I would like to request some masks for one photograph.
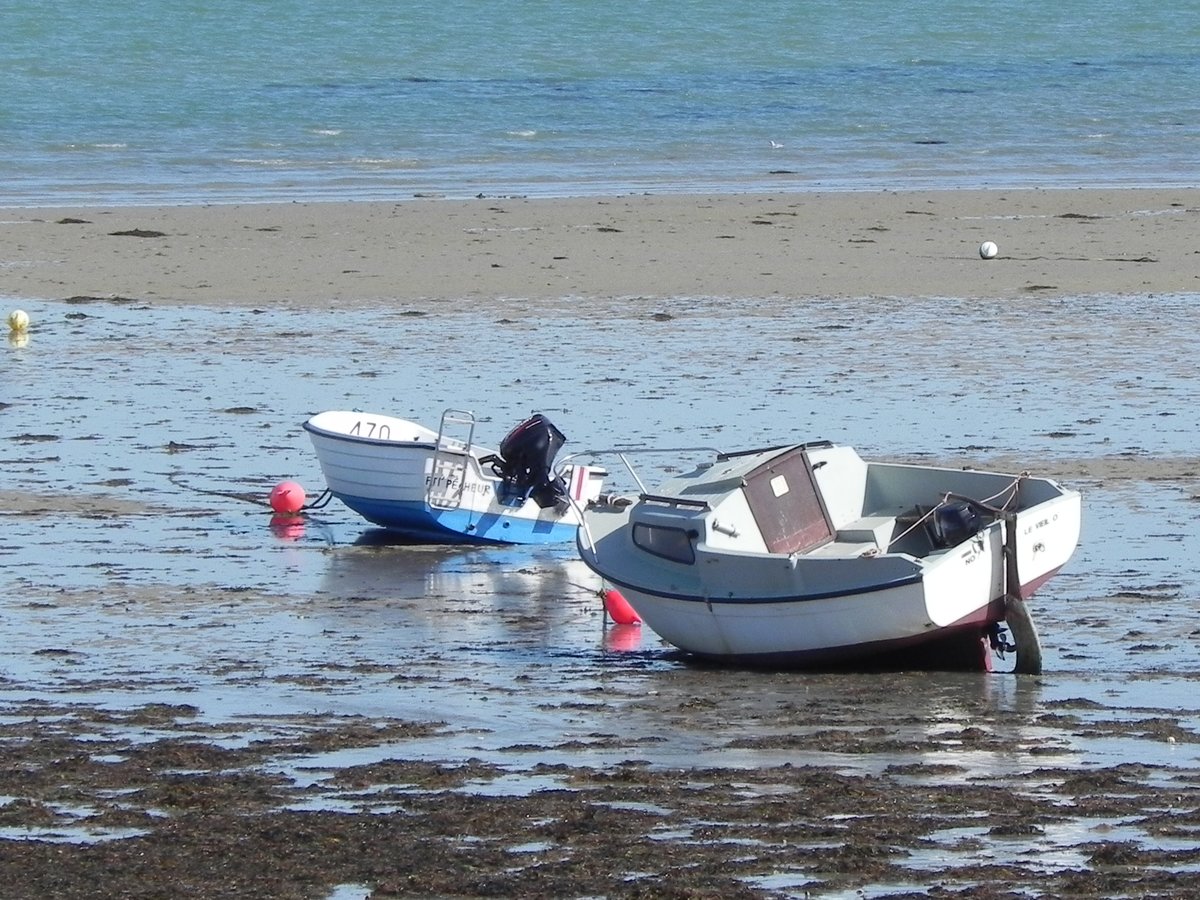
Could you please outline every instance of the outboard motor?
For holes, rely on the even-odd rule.
[[[961,543],[980,531],[985,524],[976,509],[965,501],[952,501],[939,506],[934,512],[930,523],[933,541],[940,548],[948,548]]]
[[[563,480],[554,474],[552,466],[556,455],[566,441],[565,437],[544,415],[536,414],[511,430],[501,443],[498,454],[482,458],[481,462],[490,463],[495,474],[503,480],[497,497],[503,505],[520,507],[531,496],[543,510],[565,501],[567,490]]]

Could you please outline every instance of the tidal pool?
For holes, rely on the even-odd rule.
[[[237,309],[151,306],[127,300],[23,303],[35,320],[27,340],[0,347],[0,556],[5,644],[0,653],[0,722],[14,742],[33,728],[119,749],[187,739],[242,753],[273,740],[288,747],[257,764],[307,794],[287,808],[395,813],[404,803],[381,777],[373,793],[337,782],[346,770],[372,772],[398,757],[414,765],[485,767],[459,789],[493,799],[580,788],[580,771],[610,772],[632,764],[665,773],[769,773],[809,766],[839,777],[885,780],[899,790],[1008,789],[1063,816],[1032,835],[969,821],[930,820],[922,848],[897,851],[894,864],[918,880],[940,870],[968,882],[1000,854],[1024,860],[1030,877],[1086,864],[1103,829],[1139,851],[1170,850],[1161,872],[1179,871],[1178,853],[1200,850],[1200,837],[1183,828],[1157,839],[1144,814],[1106,818],[1058,795],[1070,774],[1136,769],[1139,790],[1167,791],[1194,810],[1200,762],[1200,585],[1196,576],[1197,484],[1194,295],[1127,298],[821,301],[570,301],[531,308],[514,299],[476,308]],[[1056,476],[1085,492],[1084,532],[1077,555],[1031,604],[1046,650],[1040,678],[926,673],[835,675],[711,668],[687,661],[646,629],[606,623],[596,594],[599,584],[568,547],[478,549],[397,545],[335,502],[286,527],[273,521],[265,500],[273,483],[295,478],[315,497],[321,474],[300,422],[326,407],[377,410],[434,424],[446,406],[474,410],[479,441],[494,444],[529,411],[544,411],[568,436],[567,452],[629,444],[736,448],[826,437],[873,455],[1032,470]],[[819,867],[781,868],[776,856],[744,884],[764,891],[821,893]],[[372,722],[379,736],[300,748],[297,736]],[[678,808],[647,783],[643,794],[604,801],[632,816],[630,803]],[[884,891],[895,872],[826,886]],[[524,856],[552,853],[541,835],[509,841]],[[139,833],[143,823],[106,823],[92,840]],[[695,835],[698,826],[667,817],[658,834]],[[670,462],[656,457],[641,473],[651,483]],[[186,710],[146,720],[143,709]]]

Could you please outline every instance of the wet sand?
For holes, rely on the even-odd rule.
[[[1082,292],[1038,287],[1031,260],[1010,287],[945,293],[935,281],[904,280],[869,301],[858,282],[817,302],[786,304],[731,277],[726,290],[694,291],[647,280],[644,291],[604,289],[602,266],[581,296],[500,290],[487,303],[456,302],[472,289],[468,267],[344,296],[295,276],[265,251],[259,264],[189,287],[194,272],[151,238],[94,233],[86,246],[105,248],[52,291],[35,261],[75,258],[70,242],[90,233],[44,218],[6,227],[68,243],[21,250],[30,265],[1,268],[0,292],[21,297],[34,325],[0,354],[0,872],[9,896],[1185,896],[1200,886],[1200,654],[1194,548],[1200,536],[1193,361],[1196,254],[1166,239],[1131,250],[1160,261],[1111,265],[1151,284],[1123,291],[1090,281]],[[319,469],[298,423],[323,407],[361,406],[432,421],[449,404],[481,411],[481,433],[493,442],[532,408],[544,410],[571,438],[568,451],[617,442],[726,448],[821,436],[858,445],[866,454],[1034,469],[1079,486],[1085,497],[1084,538],[1069,568],[1034,598],[1047,672],[1040,676],[722,670],[690,663],[642,628],[618,628],[603,621],[596,584],[570,549],[448,550],[394,546],[336,503],[298,523],[271,522],[269,487],[285,477],[320,489]],[[1194,234],[1195,198],[1154,215],[1100,218],[1104,242],[1129,224]],[[962,240],[961,255],[926,262],[992,279],[995,264],[972,255],[984,232]],[[1045,285],[1069,283],[1073,265],[1043,260]],[[526,232],[505,233],[526,254],[549,252]],[[1088,227],[1084,219],[1048,218],[1047,234]]]
[[[46,298],[86,295],[178,302],[328,306],[435,301],[489,303],[497,299],[737,297],[951,297],[966,298],[1200,291],[1200,190],[1139,190],[1129,189],[846,193],[781,195],[661,196],[544,200],[490,197],[467,201],[410,199],[397,203],[311,203],[150,208],[0,210],[0,296]],[[982,262],[977,249],[985,239],[998,243],[1000,256]]]

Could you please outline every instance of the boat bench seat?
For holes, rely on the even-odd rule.
[[[843,540],[839,538],[806,552],[805,556],[811,557],[852,559],[876,553],[881,548],[873,541],[858,542]]]
[[[817,557],[834,558],[855,558],[887,550],[895,531],[896,517],[885,515],[873,515],[859,518],[837,529],[834,535],[834,540],[810,551],[808,555]]]
[[[868,543],[880,550],[886,550],[893,538],[896,522],[896,515],[873,515],[860,518],[837,529],[835,543]]]

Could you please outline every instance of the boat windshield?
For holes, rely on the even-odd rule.
[[[695,550],[691,539],[696,532],[680,528],[666,527],[635,522],[632,533],[632,538],[635,545],[651,554],[681,563],[690,564],[695,563]]]

